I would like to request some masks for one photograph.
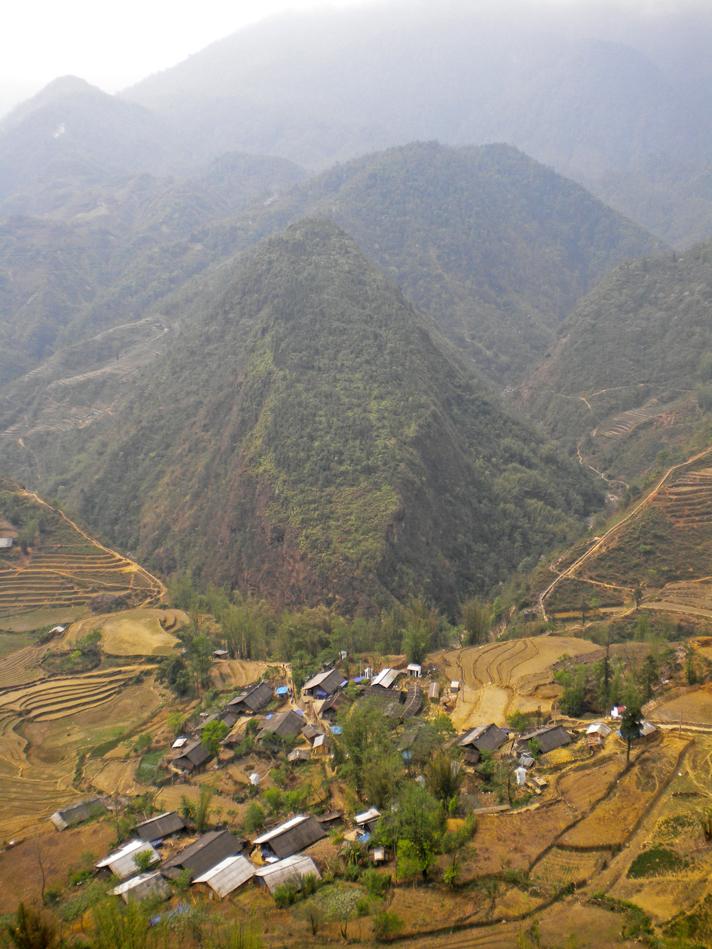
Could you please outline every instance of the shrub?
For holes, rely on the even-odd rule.
[[[395,913],[387,911],[382,911],[374,916],[373,921],[373,934],[375,939],[380,942],[387,942],[399,933],[403,928],[403,920]]]
[[[299,897],[300,893],[299,889],[295,883],[291,882],[286,882],[276,887],[273,894],[276,906],[279,908],[286,908],[294,904]]]
[[[664,847],[655,847],[642,852],[633,860],[626,875],[630,878],[638,878],[663,875],[685,867],[687,863],[681,856],[674,851]]]
[[[382,873],[372,868],[368,868],[362,875],[361,881],[368,891],[371,896],[380,898],[384,897],[391,885],[391,875]]]

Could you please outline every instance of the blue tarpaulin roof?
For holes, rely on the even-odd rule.
[[[275,691],[277,695],[285,695],[289,694],[289,687],[287,686],[279,686]]]
[[[336,735],[338,735],[342,734],[342,727],[337,725],[332,725],[331,728],[331,732]]]

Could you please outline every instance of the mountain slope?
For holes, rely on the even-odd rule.
[[[108,181],[117,175],[164,170],[175,161],[175,141],[168,126],[148,110],[105,93],[74,77],[65,77],[54,82],[5,117],[0,126],[0,205],[12,195],[27,195],[35,202],[41,199],[48,208],[61,199],[62,189]]]
[[[704,243],[686,252],[625,264],[612,273],[581,302],[563,326],[561,338],[550,357],[544,361],[521,389],[522,403],[531,415],[542,420],[550,432],[566,439],[583,441],[585,455],[597,465],[624,477],[640,475],[656,462],[657,453],[675,446],[682,451],[712,407],[712,243]]]
[[[275,153],[318,169],[365,152],[433,136],[452,145],[506,141],[582,182],[605,200],[619,200],[624,211],[670,240],[686,241],[712,232],[712,203],[701,179],[709,175],[712,128],[707,105],[711,80],[699,50],[712,34],[710,18],[704,9],[683,11],[676,5],[653,16],[646,9],[611,10],[586,23],[586,5],[470,4],[464,2],[433,5],[408,2],[274,18],[225,39],[127,91],[125,97],[155,111],[208,156],[229,149]]]
[[[0,385],[31,369],[60,347],[76,343],[110,327],[140,319],[147,307],[232,248],[205,246],[198,234],[202,229],[240,212],[255,201],[273,201],[277,194],[303,179],[303,170],[281,158],[230,154],[187,179],[179,179],[137,175],[110,182],[84,184],[63,190],[61,202],[40,217],[42,197],[14,195],[9,203],[24,212],[0,220],[0,341]]]
[[[502,145],[454,149],[431,142],[413,144],[353,160],[308,181],[265,209],[255,209],[236,227],[236,244],[245,246],[303,216],[328,216],[351,234],[377,266],[393,277],[414,304],[434,317],[443,333],[500,386],[518,379],[552,342],[560,322],[580,296],[619,261],[652,252],[659,245],[652,237],[605,206],[581,188],[510,147]]]
[[[597,499],[589,478],[504,412],[379,271],[367,263],[352,241],[331,223],[310,221],[295,225],[228,269],[212,300],[201,297],[169,356],[142,373],[132,402],[85,432],[73,432],[55,446],[53,469],[47,481],[79,508],[87,521],[166,571],[192,565],[208,580],[241,586],[278,601],[334,601],[352,610],[424,590],[436,601],[451,607],[467,592],[488,589],[520,562],[565,535]]]

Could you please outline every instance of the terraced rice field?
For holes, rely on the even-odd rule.
[[[687,527],[712,526],[712,467],[704,467],[696,470],[688,471],[682,474],[661,493],[658,502],[675,525]]]
[[[133,561],[105,547],[88,535],[62,513],[26,491],[21,496],[26,503],[35,507],[46,523],[40,543],[25,556],[0,556],[0,627],[5,621],[41,610],[70,610],[86,606],[99,597],[125,597],[129,603],[136,605],[151,605],[160,601],[164,592],[163,584]]]
[[[628,435],[641,425],[654,418],[661,413],[662,409],[657,399],[652,399],[641,407],[624,411],[607,420],[596,432],[597,436],[608,440],[622,438]]]
[[[538,636],[445,652],[439,660],[449,678],[460,680],[461,688],[452,716],[456,728],[460,729],[491,721],[501,725],[505,724],[507,714],[516,709],[529,710],[549,708],[558,691],[550,689],[553,680],[552,665],[564,656],[577,656],[596,651],[597,647],[589,641],[568,637]]]
[[[146,699],[138,696],[147,687],[129,685],[138,672],[146,672],[151,667],[133,665],[79,675],[50,678],[0,690],[0,840],[37,822],[38,817],[45,817],[63,803],[77,796],[77,792],[72,786],[78,748],[90,746],[93,739],[104,740],[125,719],[146,714]],[[136,690],[136,695],[129,698],[127,707],[118,708],[130,690]]]
[[[532,868],[531,875],[534,880],[555,890],[572,883],[579,885],[592,879],[600,869],[604,861],[609,856],[610,851],[579,852],[567,850],[558,847],[554,847],[544,855],[542,859]]]
[[[268,667],[267,663],[249,660],[238,660],[224,660],[213,664],[210,671],[210,678],[212,686],[223,691],[232,688],[240,688],[258,681],[265,673]]]
[[[707,683],[695,688],[687,690],[681,694],[671,698],[656,705],[650,714],[651,719],[657,722],[674,724],[679,722],[696,723],[712,726],[712,683]]]
[[[640,583],[644,590],[643,608],[712,619],[712,579],[708,566],[712,557],[712,467],[710,463],[711,447],[684,462],[668,469],[652,490],[623,517],[592,544],[579,558],[559,572],[557,577],[540,595],[541,608],[556,617],[563,616],[562,610],[575,608],[579,592],[596,588],[599,602],[612,604],[604,611],[621,612],[634,609],[633,590]]]
[[[180,610],[162,610],[145,608],[91,616],[72,624],[56,646],[60,649],[71,649],[76,642],[94,630],[101,631],[101,649],[106,655],[121,656],[161,656],[173,654],[178,641],[173,632],[188,624],[188,616]]]

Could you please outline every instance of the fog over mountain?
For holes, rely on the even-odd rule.
[[[712,34],[711,13],[700,6],[497,4],[389,4],[276,18],[238,32],[173,68],[151,77],[124,93],[126,97],[155,111],[181,131],[197,160],[229,148],[274,153],[316,169],[370,150],[417,139],[436,138],[455,145],[507,141],[590,187],[595,193],[669,240],[684,242],[708,234],[712,226],[712,199],[707,185],[712,147],[712,126],[707,104],[712,87],[712,72],[704,51]]]

